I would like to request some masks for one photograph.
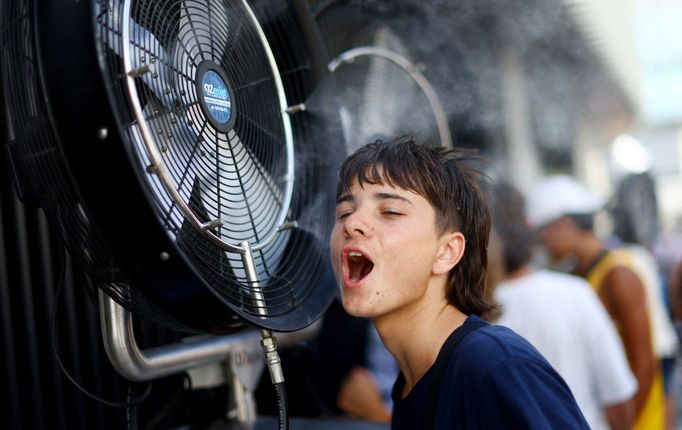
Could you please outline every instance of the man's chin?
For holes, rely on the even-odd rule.
[[[365,304],[364,302],[360,303],[354,298],[343,297],[342,305],[345,311],[350,315],[355,317],[370,318],[373,316],[370,310],[366,308]]]

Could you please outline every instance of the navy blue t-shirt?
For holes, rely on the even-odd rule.
[[[399,375],[392,392],[394,406],[391,429],[423,429],[427,424],[433,374],[438,362],[446,366],[438,397],[434,421],[434,429],[590,429],[570,390],[562,378],[530,343],[509,328],[487,324],[467,335],[448,357],[439,354],[436,362],[417,383],[404,399],[400,399],[404,384],[403,374]],[[464,324],[482,320],[475,316],[470,316]]]

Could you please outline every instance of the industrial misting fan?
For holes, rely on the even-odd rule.
[[[19,194],[43,207],[72,254],[99,290],[105,346],[116,369],[130,380],[148,380],[215,361],[248,356],[246,345],[261,343],[280,404],[280,429],[288,425],[283,380],[273,332],[294,332],[313,324],[335,295],[335,286],[317,282],[327,267],[327,236],[332,224],[336,166],[344,152],[343,140],[330,136],[332,118],[307,109],[305,103],[328,71],[306,2],[265,0],[4,0],[0,10],[0,66],[8,102],[12,140],[6,147]],[[181,342],[143,351],[136,345],[131,320],[133,315],[192,334]],[[240,412],[247,425],[253,418],[253,410]]]

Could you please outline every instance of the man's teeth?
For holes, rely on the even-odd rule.
[[[354,251],[350,251],[348,254],[349,257],[352,258],[357,258],[362,257],[362,253],[360,252]]]

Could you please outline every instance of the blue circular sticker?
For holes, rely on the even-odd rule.
[[[220,124],[226,124],[230,119],[232,111],[232,101],[227,86],[219,74],[212,70],[208,70],[204,75],[202,81],[203,98],[211,116]]]

